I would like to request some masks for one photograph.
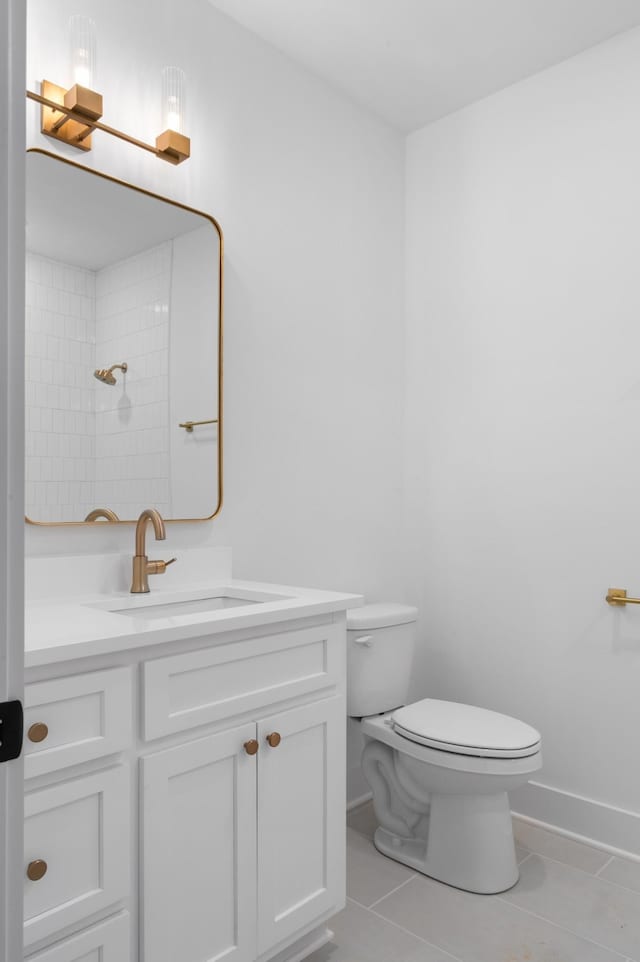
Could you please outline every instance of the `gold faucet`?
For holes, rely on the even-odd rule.
[[[168,566],[177,560],[173,558],[168,561],[160,560],[150,561],[146,554],[145,543],[147,522],[152,523],[156,540],[165,540],[166,534],[164,522],[159,512],[155,509],[148,508],[143,510],[137,522],[135,540],[135,555],[133,559],[133,567],[131,593],[149,593],[148,574],[163,574]]]
[[[119,520],[117,514],[110,509],[97,507],[88,513],[85,519],[85,522],[93,522],[100,518],[103,518],[110,522],[118,522]]]

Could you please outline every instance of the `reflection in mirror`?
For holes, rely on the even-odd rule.
[[[221,499],[221,409],[220,405],[221,335],[221,234],[214,219],[40,151],[27,152],[26,361],[26,501],[28,520],[45,523],[134,521],[145,507],[156,507],[165,519],[202,519],[218,512]]]

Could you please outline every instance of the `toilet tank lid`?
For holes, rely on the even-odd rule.
[[[396,626],[417,621],[418,611],[416,607],[395,603],[386,602],[367,605],[347,611],[347,629],[357,631]]]

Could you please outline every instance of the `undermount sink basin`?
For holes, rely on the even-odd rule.
[[[107,612],[144,621],[160,620],[177,616],[188,616],[194,614],[203,614],[249,606],[253,606],[286,599],[287,596],[269,592],[225,586],[219,586],[209,589],[200,589],[190,592],[180,591],[160,594],[160,597],[154,597],[154,593],[134,594],[111,601],[89,606]]]
[[[121,608],[114,608],[110,609],[112,613],[146,619],[163,618],[180,615],[213,611],[263,603],[264,601],[252,599],[223,596],[214,597],[191,600],[166,602]]]

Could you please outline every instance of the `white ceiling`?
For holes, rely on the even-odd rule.
[[[37,151],[28,151],[26,159],[26,249],[61,262],[92,270],[97,270],[175,237],[211,223],[200,215],[99,176],[83,166],[68,164]]]
[[[284,53],[399,129],[411,131],[567,58],[640,23],[640,0],[210,0],[212,5],[275,46]]]

